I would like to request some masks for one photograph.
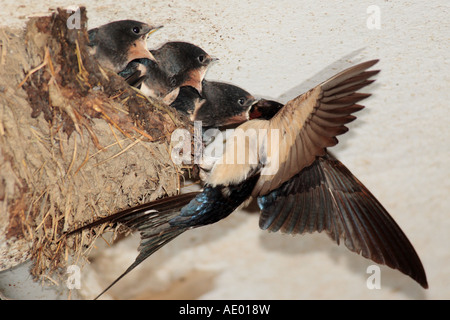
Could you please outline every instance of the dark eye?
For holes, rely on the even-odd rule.
[[[245,101],[245,98],[241,98],[238,100],[238,104],[240,105],[244,105]]]
[[[199,57],[197,58],[200,63],[203,63],[204,59],[205,61],[205,56],[203,55],[199,55],[201,56],[197,56]]]
[[[170,85],[171,87],[175,87],[177,83],[176,79],[172,77],[171,79],[170,77]]]
[[[140,32],[140,28],[136,26],[132,28],[132,31],[137,34],[141,33]]]

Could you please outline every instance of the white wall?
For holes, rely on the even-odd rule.
[[[149,38],[149,47],[157,47],[168,40],[181,40],[195,43],[220,60],[208,72],[207,79],[231,82],[257,95],[285,101],[303,92],[344,68],[364,60],[379,58],[382,71],[368,91],[374,95],[363,102],[367,107],[350,126],[350,132],[340,138],[341,143],[334,150],[339,159],[374,193],[403,229],[417,250],[427,273],[430,289],[425,291],[406,276],[387,268],[382,268],[382,290],[369,290],[366,286],[366,268],[373,263],[334,245],[325,235],[294,237],[267,233],[258,229],[258,215],[238,212],[219,224],[186,233],[146,262],[144,266],[122,280],[112,292],[126,298],[138,293],[141,287],[173,290],[172,281],[195,274],[200,283],[209,284],[195,296],[201,298],[306,299],[311,298],[450,299],[449,201],[450,185],[450,140],[449,119],[450,84],[449,7],[447,1],[310,1],[288,0],[270,2],[237,0],[217,1],[128,1],[104,0],[87,4],[90,28],[117,19],[132,18],[166,26]],[[1,25],[23,26],[27,14],[47,11],[48,6],[82,4],[75,1],[44,1],[31,5],[26,0],[12,1],[1,0]],[[113,250],[106,251],[94,267],[111,279],[125,269],[135,256],[136,239],[130,239]],[[374,5],[380,10],[380,29],[368,29],[368,7]]]

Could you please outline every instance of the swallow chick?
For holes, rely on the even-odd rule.
[[[180,83],[180,77],[176,76],[169,77],[159,66],[155,61],[148,59],[136,59],[129,63],[126,68],[119,73],[129,85],[139,88],[142,93],[147,96],[170,105],[175,100],[178,95]]]
[[[95,224],[111,221],[125,225],[140,232],[141,240],[138,256],[133,264],[101,294],[153,253],[185,231],[220,221],[229,215],[250,198],[255,198],[261,211],[260,228],[274,232],[279,231],[290,234],[301,234],[317,232],[326,232],[332,240],[338,244],[342,241],[349,250],[374,261],[398,270],[414,279],[424,288],[428,287],[424,268],[414,248],[404,233],[386,210],[362,183],[340,162],[327,150],[338,143],[337,136],[347,132],[346,124],[357,118],[352,114],[365,107],[357,103],[371,95],[357,91],[373,82],[370,78],[380,71],[366,71],[379,61],[374,60],[362,63],[347,69],[283,105],[265,100],[250,107],[250,114],[262,116],[242,123],[226,141],[226,148],[220,160],[213,164],[202,191],[167,198],[122,211],[102,220],[85,226],[68,233],[72,234],[91,227]],[[248,142],[238,148],[236,141],[242,133],[247,136]],[[245,155],[253,155],[253,162],[249,157],[240,162],[238,150]],[[264,108],[274,108],[269,112],[264,112]]]
[[[117,73],[121,71],[126,67],[128,63],[135,59],[144,58],[154,60],[153,56],[147,48],[146,42],[147,36],[162,27],[154,27],[142,22],[131,20],[119,20],[91,29],[88,31],[90,51],[98,61],[102,67],[110,69]]]
[[[174,42],[167,42],[158,49],[150,50],[161,69],[170,77],[177,76],[181,77],[180,82],[181,82],[180,86],[192,86],[202,93],[202,82],[211,63],[218,60],[218,58],[212,57],[201,48],[193,44],[186,42],[176,41]]]
[[[221,82],[202,80],[202,94],[199,93],[198,90],[190,86],[182,87],[176,99],[171,105],[179,111],[186,113],[190,116],[190,121],[202,121],[202,127],[221,127],[235,124],[239,124],[249,120],[249,112],[251,107],[257,102],[256,98],[242,88],[231,84]]]
[[[164,102],[169,105],[175,100],[178,95],[180,86],[191,86],[200,92],[202,91],[202,81],[210,64],[218,59],[210,57],[202,48],[186,42],[167,42],[160,49],[150,51],[155,58],[155,62],[149,59],[137,59],[128,64],[126,68],[119,73],[127,82],[127,83],[140,89],[145,95]]]

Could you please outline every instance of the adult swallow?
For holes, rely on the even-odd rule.
[[[345,133],[348,129],[344,125],[356,119],[352,114],[364,108],[358,102],[371,95],[356,92],[374,81],[368,79],[380,71],[365,71],[379,61],[374,59],[347,69],[292,100],[282,107],[276,102],[265,102],[261,105],[274,105],[274,116],[244,122],[227,141],[227,147],[221,159],[214,164],[201,192],[165,198],[164,205],[154,202],[120,212],[108,218],[112,221],[124,224],[141,233],[140,252],[134,263],[115,281],[105,291],[149,256],[170,241],[187,230],[214,223],[226,217],[251,197],[256,198],[261,211],[260,225],[262,229],[293,234],[300,234],[325,231],[338,245],[341,240],[348,249],[376,262],[398,270],[414,279],[424,288],[428,287],[425,271],[416,252],[404,233],[380,203],[370,192],[345,166],[326,150],[338,143],[336,136]],[[241,154],[255,154],[256,162],[238,162],[238,149],[233,141],[242,133],[246,134],[250,142],[243,145]],[[70,233],[74,233],[92,226],[91,224]],[[235,161],[227,161],[231,154]],[[273,163],[278,163],[277,169],[273,168]]]
[[[155,57],[155,61],[147,59],[141,59],[135,60],[128,64],[126,68],[119,73],[131,85],[139,88],[145,95],[160,100],[170,105],[178,95],[179,88],[183,86],[191,86],[202,93],[202,81],[210,64],[217,59],[210,56],[201,48],[190,43],[184,42],[169,42],[156,50],[151,50],[152,55]]]
[[[135,59],[142,58],[146,58],[154,60],[153,56],[147,48],[146,42],[147,36],[162,27],[154,27],[142,22],[131,20],[119,20],[91,29],[88,31],[90,51],[97,59],[101,66],[111,69],[117,73],[124,69],[128,63]]]
[[[202,80],[202,94],[199,93],[198,90],[190,86],[181,87],[178,95],[176,99],[171,105],[179,111],[183,112],[189,115],[191,121],[202,121],[202,127],[221,127],[236,124],[240,124],[248,120],[251,107],[257,102],[256,98],[242,88],[231,84],[221,82]]]

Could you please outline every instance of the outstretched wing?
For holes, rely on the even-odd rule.
[[[135,231],[139,231],[141,239],[139,249],[139,253],[134,262],[117,278],[104,290],[94,299],[99,297],[148,257],[187,229],[171,225],[170,221],[179,215],[183,207],[190,203],[200,192],[189,193],[168,197],[120,211],[110,216],[98,220],[83,226],[67,233],[66,237],[102,224],[109,223],[119,223],[125,225]]]
[[[299,234],[325,231],[338,245],[342,239],[348,249],[374,261],[379,264],[383,264],[407,274],[425,288],[428,287],[425,271],[417,254],[404,233],[385,209],[362,183],[339,161],[327,153],[322,157],[318,158],[308,167],[277,189],[257,199],[261,210],[260,227],[274,232],[279,231],[291,234]]]

